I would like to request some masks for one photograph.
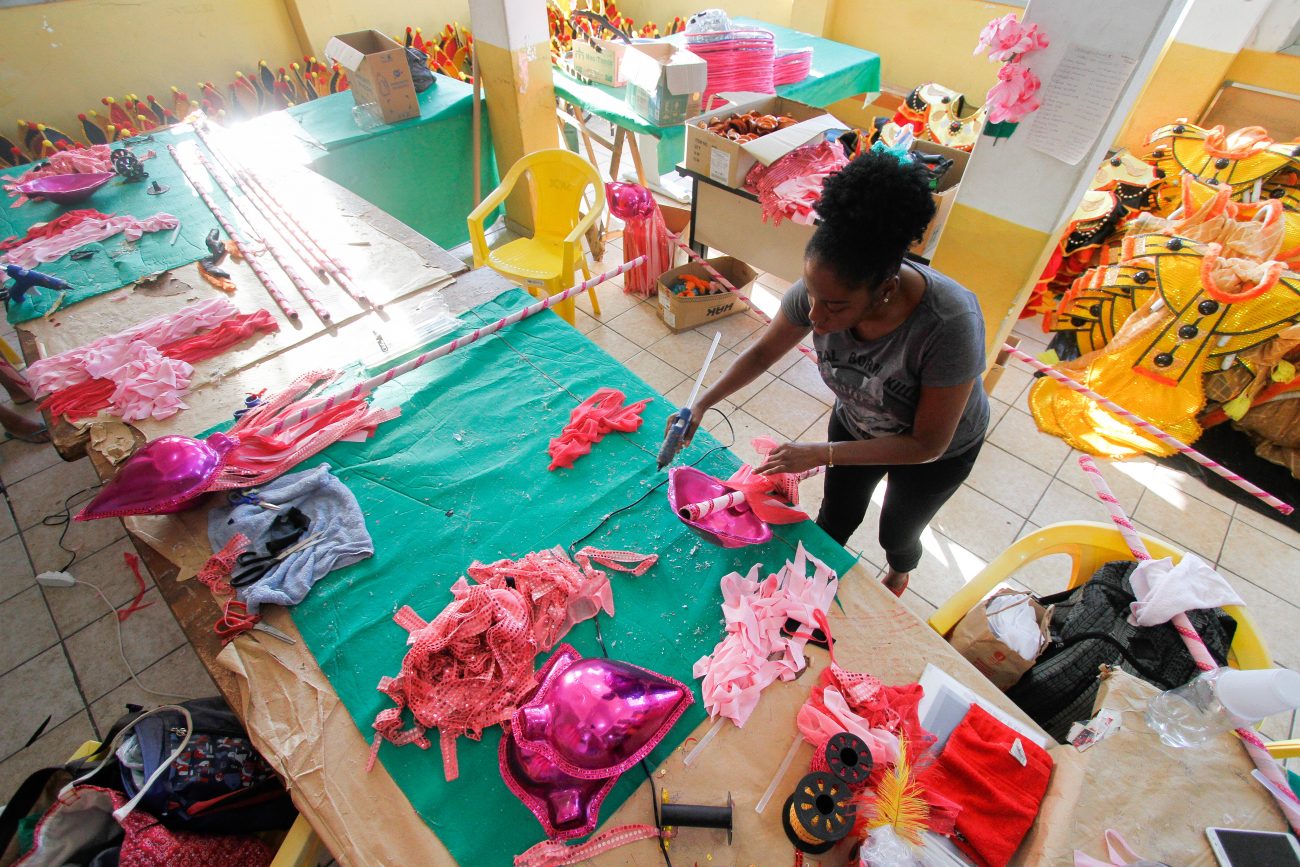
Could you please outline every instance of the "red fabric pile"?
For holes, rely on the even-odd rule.
[[[764,223],[770,217],[777,226],[786,218],[805,225],[812,225],[816,218],[816,208],[825,179],[845,166],[848,161],[841,146],[820,139],[815,143],[798,148],[777,160],[770,167],[757,162],[746,176],[745,187],[758,195],[763,212]]]

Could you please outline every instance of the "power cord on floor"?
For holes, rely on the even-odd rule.
[[[65,571],[44,572],[36,576],[36,580],[41,586],[49,588],[69,588],[80,585],[91,588],[103,601],[110,611],[116,628],[118,648],[121,659],[132,680],[141,690],[152,695],[167,698],[190,699],[191,695],[174,694],[151,689],[142,682],[131,665],[126,655],[121,621],[118,616],[118,610],[98,586],[90,582],[78,579]]]
[[[59,548],[69,555],[69,559],[62,565],[58,571],[65,572],[75,563],[78,553],[66,547],[64,541],[73,521],[72,516],[72,501],[84,494],[97,492],[101,486],[93,485],[82,489],[66,497],[61,511],[44,517],[41,522],[43,526],[56,527],[62,527],[57,543]]]

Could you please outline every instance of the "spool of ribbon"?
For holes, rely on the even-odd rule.
[[[856,808],[850,801],[852,791],[846,783],[825,772],[813,772],[802,778],[785,804],[782,816],[783,826],[790,841],[798,851],[809,854],[824,854],[851,831],[856,815]]]
[[[721,807],[714,807],[702,805],[666,803],[661,807],[661,825],[666,828],[685,827],[714,828],[725,830],[727,834],[727,841],[730,846],[733,839],[733,801],[729,792],[726,805]]]
[[[812,767],[813,771],[826,771],[855,791],[865,786],[873,768],[873,760],[868,747],[864,740],[851,732],[845,731],[832,736],[815,755]]]

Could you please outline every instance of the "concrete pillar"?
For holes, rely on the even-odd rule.
[[[1148,132],[1181,116],[1196,120],[1215,96],[1239,52],[1249,45],[1269,5],[1267,0],[1193,0],[1187,12],[1138,99],[1117,141],[1117,145],[1139,152],[1143,150]]]
[[[1087,126],[1075,119],[1071,133],[1092,143],[1076,164],[1028,146],[1032,126],[1039,113],[1028,116],[1008,139],[981,137],[966,168],[958,196],[933,257],[935,267],[967,286],[978,296],[987,325],[989,362],[1010,332],[1059,235],[1083,195],[1160,54],[1185,6],[1185,0],[1149,0],[1138,5],[1128,0],[1032,0],[1022,20],[1036,24],[1051,40],[1051,46],[1028,57],[1026,63],[1043,81],[1042,99],[1047,103],[1054,73],[1074,44],[1132,58],[1134,65],[1114,102],[1100,119]],[[1098,92],[1095,81],[1083,80],[1074,82],[1081,93]]]
[[[559,146],[552,79],[548,29],[545,6],[540,0],[470,0],[471,23],[480,76],[487,99],[487,110],[498,167],[502,176],[524,155],[540,150]],[[527,188],[519,187],[507,201],[507,216],[514,223],[531,231],[532,219]]]

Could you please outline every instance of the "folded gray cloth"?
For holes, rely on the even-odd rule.
[[[374,550],[359,504],[350,490],[330,472],[329,464],[284,476],[257,490],[260,500],[273,505],[297,507],[309,517],[310,525],[304,537],[322,534],[317,544],[291,554],[276,564],[258,581],[237,590],[238,598],[246,604],[250,613],[257,613],[262,604],[294,605],[301,601],[315,583],[331,571],[359,561],[373,554]],[[278,512],[251,503],[219,505],[210,512],[208,532],[213,551],[221,550],[235,534],[241,533],[249,539],[253,550],[264,553],[263,540]]]

